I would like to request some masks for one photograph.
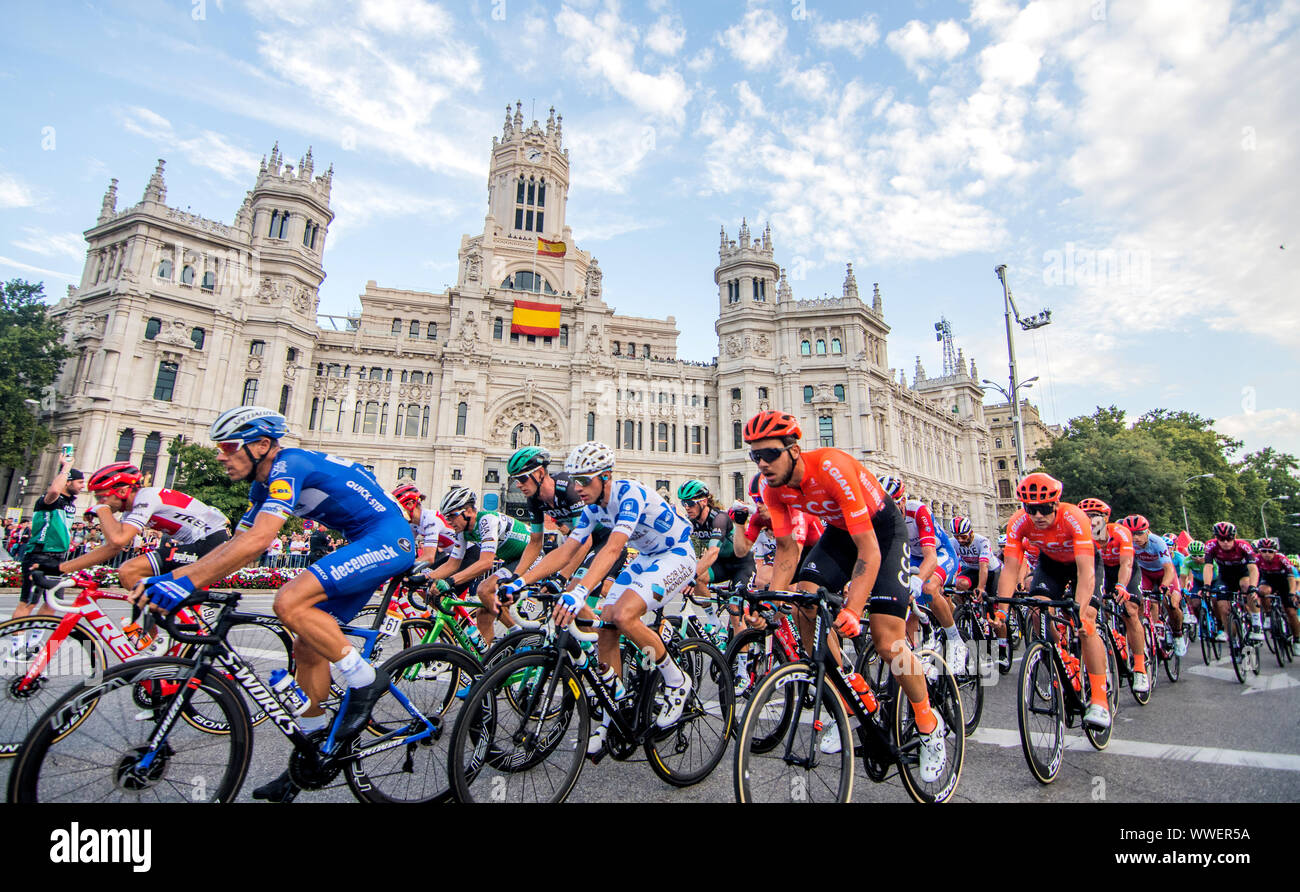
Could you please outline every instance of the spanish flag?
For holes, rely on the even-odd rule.
[[[514,300],[511,330],[512,334],[530,335],[554,337],[560,334],[561,305],[522,300]]]
[[[536,254],[541,256],[554,257],[561,257],[565,256],[567,248],[566,244],[562,241],[550,241],[539,237],[537,241]]]

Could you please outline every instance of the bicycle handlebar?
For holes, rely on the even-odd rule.
[[[74,585],[74,580],[70,576],[50,578],[40,571],[34,569],[29,572],[31,580],[45,590],[44,599],[46,605],[57,613],[64,614],[72,612],[75,608],[72,604],[67,604],[58,597],[57,592]]]
[[[544,620],[529,620],[521,616],[517,610],[519,603],[525,598],[515,598],[508,607],[508,612],[512,620],[521,628],[527,630],[539,630],[552,624],[549,616]],[[570,633],[576,640],[591,642],[597,641],[598,636],[596,632],[586,632],[579,630],[579,626],[589,626],[601,627],[600,621],[593,621],[575,618],[569,629]],[[558,600],[558,596],[539,595],[532,595],[544,604],[549,600]]]

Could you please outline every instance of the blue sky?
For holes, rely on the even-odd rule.
[[[1154,406],[1198,411],[1253,448],[1271,444],[1300,454],[1300,309],[1295,171],[1300,169],[1300,2],[1042,0],[856,4],[806,0],[735,3],[480,0],[476,2],[145,0],[141,2],[24,4],[7,8],[0,76],[8,113],[0,148],[0,276],[43,279],[55,295],[82,271],[84,242],[110,177],[119,178],[119,208],[138,200],[157,157],[167,158],[168,203],[229,223],[274,141],[293,162],[312,145],[317,169],[336,167],[322,312],[353,311],[365,283],[438,291],[453,280],[459,235],[482,230],[488,153],[507,104],[522,98],[528,119],[562,112],[573,180],[567,217],[577,242],[601,260],[607,301],[625,314],[677,317],[683,359],[713,356],[718,227],[772,223],[777,260],[788,270],[797,298],[839,293],[848,261],[865,295],[879,281],[892,334],[889,361],[911,375],[917,353],[931,375],[941,370],[932,324],[944,315],[984,377],[1006,377],[999,262],[1024,313],[1051,306],[1054,324],[1018,339],[1023,377],[1041,376],[1031,395],[1055,422],[1112,402],[1136,414]]]

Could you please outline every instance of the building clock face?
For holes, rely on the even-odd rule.
[[[526,157],[529,162],[536,163],[540,162],[542,156],[542,152],[535,148],[527,150]]]

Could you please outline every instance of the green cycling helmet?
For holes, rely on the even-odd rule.
[[[1295,554],[1287,555],[1287,559],[1295,566],[1300,567],[1300,555]]]
[[[516,451],[509,459],[507,465],[507,475],[513,477],[526,474],[539,467],[543,467],[549,464],[551,457],[549,452],[540,446],[527,446]]]
[[[1205,545],[1202,541],[1194,540],[1187,545],[1189,555],[1196,558],[1202,558],[1205,553]]]
[[[692,501],[702,497],[706,497],[710,495],[708,488],[702,481],[693,479],[685,482],[677,489],[677,497],[679,501]]]

